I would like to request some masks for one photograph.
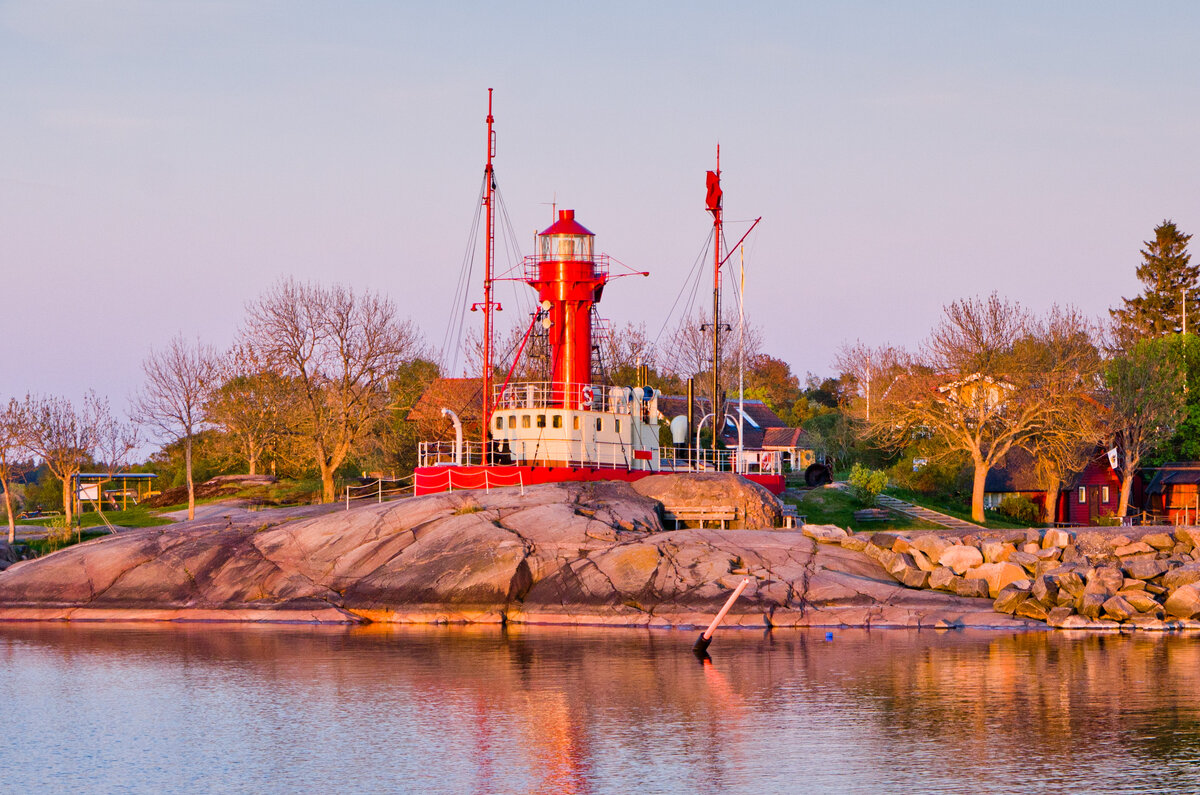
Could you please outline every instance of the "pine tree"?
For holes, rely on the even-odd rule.
[[[1200,265],[1192,265],[1186,248],[1191,235],[1182,233],[1173,221],[1165,220],[1155,230],[1155,240],[1145,242],[1141,253],[1144,261],[1137,267],[1137,276],[1144,286],[1143,294],[1133,298],[1123,298],[1124,306],[1109,310],[1116,322],[1118,339],[1127,347],[1139,339],[1160,337],[1181,331],[1184,314],[1184,298],[1186,294],[1186,308],[1191,316],[1189,327],[1200,322]]]

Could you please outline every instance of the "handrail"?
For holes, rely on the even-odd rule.
[[[385,479],[378,477],[375,481],[357,485],[347,483],[344,487],[344,498],[347,510],[349,510],[351,501],[375,498],[378,503],[382,503],[385,497],[404,497],[413,496],[415,489],[414,483],[393,488],[387,489],[383,486]],[[415,480],[414,475],[410,475],[402,478],[386,479],[391,483],[402,483]],[[352,496],[352,492],[358,490],[366,492],[360,496]]]

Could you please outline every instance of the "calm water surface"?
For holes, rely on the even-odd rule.
[[[1200,792],[1200,637],[882,630],[835,632],[830,642],[823,631],[725,632],[714,643],[712,664],[700,665],[690,653],[692,633],[586,629],[326,628],[290,627],[0,625],[0,663],[3,667],[0,732],[8,760],[0,779],[5,792],[422,792],[429,793],[622,792]]]

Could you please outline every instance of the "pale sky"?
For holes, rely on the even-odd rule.
[[[617,281],[606,290],[600,313],[618,323],[644,320],[655,333],[705,243],[704,178],[720,142],[730,240],[755,216],[764,218],[747,245],[747,312],[764,332],[766,348],[797,372],[831,373],[834,352],[844,340],[916,345],[948,301],[995,291],[1036,309],[1067,301],[1098,317],[1123,296],[1136,295],[1138,250],[1160,220],[1171,217],[1186,233],[1200,230],[1200,5],[1192,3],[531,3],[223,2],[0,0],[0,107],[1,396],[38,392],[76,396],[93,387],[120,408],[139,385],[145,353],[178,332],[223,347],[232,340],[246,303],[282,275],[381,290],[440,345],[484,169],[487,88],[495,88],[498,181],[523,254],[550,220],[553,200],[597,234],[597,248],[652,277]]]

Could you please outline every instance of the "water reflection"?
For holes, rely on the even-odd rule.
[[[690,654],[691,634],[612,629],[364,627],[360,628],[62,625],[0,626],[0,659],[10,691],[0,712],[0,730],[19,759],[37,760],[5,778],[5,787],[156,791],[371,790],[446,792],[897,791],[1195,791],[1200,788],[1200,707],[1200,639],[1179,636],[969,632],[839,631],[827,642],[824,632],[723,633],[713,646],[713,664],[702,665]]]

